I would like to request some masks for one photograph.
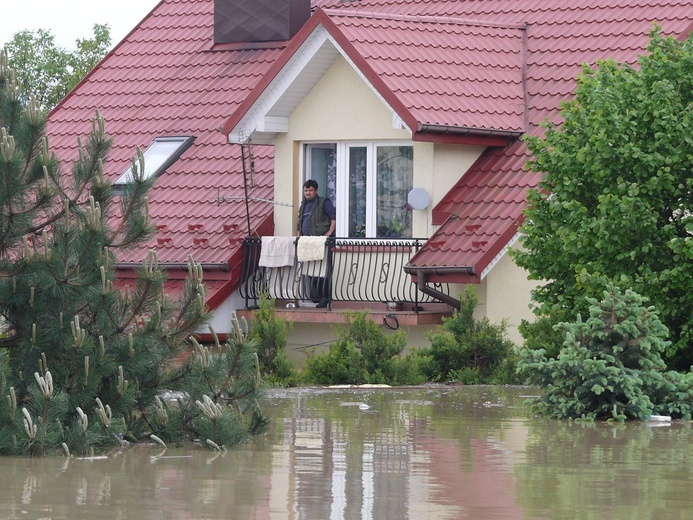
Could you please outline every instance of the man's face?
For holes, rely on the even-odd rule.
[[[305,199],[309,201],[314,200],[317,196],[317,191],[315,188],[311,187],[305,187],[303,191]]]

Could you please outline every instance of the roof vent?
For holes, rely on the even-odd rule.
[[[303,26],[310,16],[310,0],[214,0],[214,43],[264,42],[288,40]]]

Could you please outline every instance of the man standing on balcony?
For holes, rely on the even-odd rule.
[[[334,236],[336,224],[336,210],[330,198],[318,196],[318,183],[312,179],[308,179],[303,186],[303,199],[299,209],[298,218],[298,236],[322,236],[329,237]],[[328,306],[330,299],[330,289],[331,259],[328,251],[328,274],[325,278],[308,276],[310,294],[312,299],[317,302],[317,308],[324,308]]]

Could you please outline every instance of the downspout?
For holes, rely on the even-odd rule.
[[[458,310],[461,308],[461,302],[453,297],[437,290],[426,283],[426,275],[429,271],[438,274],[446,273],[451,274],[457,274],[474,275],[475,271],[473,267],[442,267],[430,269],[417,269],[405,267],[405,272],[411,275],[415,274],[417,278],[417,289],[423,293],[436,299]]]
[[[529,94],[527,86],[527,70],[528,66],[527,62],[528,48],[528,33],[530,24],[525,22],[522,41],[522,70],[521,68],[522,76],[523,100],[523,118],[524,132],[529,133],[529,111],[527,107],[529,106]]]

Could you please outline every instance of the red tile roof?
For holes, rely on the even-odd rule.
[[[661,25],[664,33],[677,35],[690,29],[693,13],[690,0],[622,0],[570,2],[538,0],[513,1],[495,0],[458,1],[364,0],[345,2],[335,0],[326,4],[325,8],[389,13],[394,16],[446,17],[484,24],[506,24],[510,27],[525,25],[526,53],[524,60],[525,131],[533,134],[539,132],[539,123],[544,119],[558,120],[558,102],[572,94],[575,78],[583,63],[594,63],[599,59],[610,58],[633,65],[645,49],[653,22]],[[501,150],[488,150],[433,209],[434,223],[442,225],[410,263],[412,273],[418,269],[429,270],[429,282],[437,280],[475,282],[514,236],[521,221],[527,190],[537,185],[538,175],[529,173],[525,167],[528,157],[526,148],[519,142]],[[461,109],[473,113],[475,104],[488,107],[494,93],[493,88],[480,91],[481,98],[466,96],[460,99]],[[411,56],[426,56],[418,41],[400,51]],[[441,102],[443,116],[453,121],[455,110],[446,110]],[[512,82],[512,70],[506,69],[505,81]],[[489,116],[489,108],[481,108],[487,112],[479,118]],[[471,275],[457,274],[468,271],[475,273]],[[435,38],[425,44],[435,45]]]
[[[608,57],[632,63],[645,48],[651,23],[658,22],[667,34],[679,34],[691,24],[691,0],[589,0],[569,3],[562,0],[352,0],[313,0],[326,11],[315,14],[307,25],[316,24],[318,15],[341,46],[350,50],[366,78],[386,93],[386,99],[416,132],[418,124],[471,129],[536,132],[543,117],[555,118],[558,101],[571,94],[580,64]],[[283,43],[213,45],[213,0],[164,0],[50,113],[47,130],[53,150],[67,163],[76,158],[77,137],[87,135],[95,108],[99,109],[115,142],[105,172],[114,181],[127,167],[137,145],[145,149],[155,137],[166,135],[195,135],[196,141],[157,181],[150,195],[151,216],[161,231],[144,248],[123,253],[121,263],[139,262],[147,248],[156,248],[161,264],[184,264],[189,253],[205,265],[228,269],[228,279],[209,299],[217,302],[234,287],[240,271],[240,240],[248,234],[239,146],[228,144],[221,128],[268,74],[292,49]],[[514,234],[524,206],[525,192],[537,184],[537,176],[525,172],[526,150],[518,142],[508,148],[486,153],[434,209],[435,222],[443,224],[412,262],[416,268],[473,266],[478,276]],[[256,145],[253,198],[273,199],[273,148]],[[262,202],[249,203],[252,231],[260,235],[273,233],[272,205]]]
[[[414,132],[425,125],[519,132],[523,132],[523,90],[522,86],[523,32],[521,25],[486,24],[459,18],[445,17],[395,16],[362,12],[332,10],[325,13],[340,31],[340,43],[346,40],[373,71],[363,71],[369,79],[376,76],[384,82],[388,90],[382,93],[388,99],[396,98],[408,111],[400,115]]]
[[[267,74],[224,125],[224,132],[233,133],[274,78],[285,68],[294,67],[289,61],[320,25],[324,28],[364,76],[414,133],[414,139],[431,140],[428,133],[503,137],[495,140],[491,144],[505,144],[508,137],[521,135],[525,126],[522,73],[525,56],[524,26],[481,22],[462,18],[410,16],[337,9],[323,10],[318,7],[309,21],[297,35]]]
[[[164,0],[49,114],[47,130],[52,148],[65,163],[74,160],[77,154],[77,137],[88,134],[95,108],[105,117],[107,133],[114,137],[114,143],[104,172],[114,181],[128,166],[138,144],[144,150],[156,137],[168,135],[194,135],[196,141],[156,182],[150,193],[150,215],[159,232],[144,247],[119,253],[120,264],[139,263],[147,249],[156,249],[162,265],[185,264],[190,253],[202,265],[225,269],[229,280],[237,279],[240,272],[240,242],[248,233],[239,146],[228,144],[219,128],[282,51],[282,41],[267,48],[243,48],[216,50],[213,45],[213,0]],[[254,186],[249,194],[255,198],[271,200],[273,196],[273,148],[259,146],[254,148],[255,162]],[[271,203],[249,202],[253,232],[270,235],[273,231]],[[207,295],[212,298],[220,283],[214,283]]]

